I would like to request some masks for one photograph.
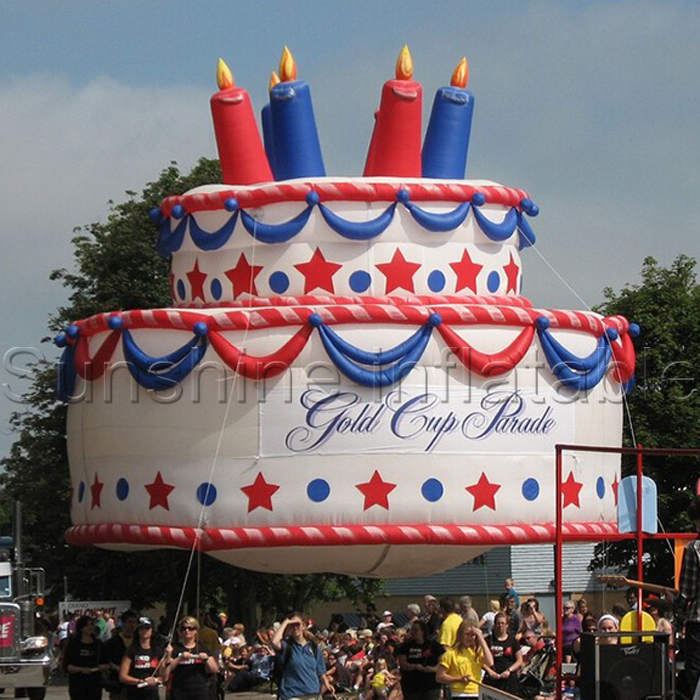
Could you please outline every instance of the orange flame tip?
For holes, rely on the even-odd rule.
[[[232,73],[223,59],[219,58],[217,68],[217,83],[220,90],[223,90],[235,87],[235,84]]]
[[[280,60],[279,71],[279,75],[281,82],[288,82],[296,80],[297,76],[297,68],[296,63],[290,50],[285,46]]]
[[[413,77],[414,68],[411,55],[407,45],[404,45],[397,59],[395,70],[396,78],[400,80],[409,80]]]
[[[451,86],[461,88],[466,88],[469,78],[469,66],[466,57],[462,57],[461,61],[459,62],[454,71],[451,78]]]
[[[280,78],[277,73],[278,72],[272,71],[268,85],[268,91],[272,90],[273,87],[281,82]]]

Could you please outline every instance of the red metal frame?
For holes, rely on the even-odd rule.
[[[665,456],[700,456],[700,449],[652,448],[644,448],[638,444],[636,448],[559,444],[555,446],[556,452],[556,499],[555,576],[555,614],[557,622],[556,631],[556,698],[562,700],[562,671],[563,651],[562,647],[563,573],[562,551],[564,542],[597,541],[618,541],[636,539],[637,545],[637,580],[643,582],[643,563],[644,541],[648,539],[670,539],[695,538],[696,534],[682,533],[667,533],[647,534],[642,531],[642,493],[643,459],[644,455]],[[562,475],[562,457],[564,451],[593,452],[626,455],[636,455],[637,499],[636,532],[611,535],[577,535],[563,533]],[[642,599],[642,588],[637,590],[638,629],[641,629]]]

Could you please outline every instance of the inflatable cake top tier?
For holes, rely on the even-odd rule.
[[[174,304],[183,307],[255,305],[257,299],[269,300],[279,297],[324,296],[403,297],[435,295],[467,297],[482,296],[519,296],[522,282],[520,250],[534,243],[535,237],[527,218],[538,212],[526,192],[487,181],[442,181],[419,178],[305,178],[252,186],[211,185],[194,189],[181,196],[167,198],[154,215],[160,220],[159,251],[165,257],[172,256],[171,277]]]

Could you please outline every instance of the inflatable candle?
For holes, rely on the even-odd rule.
[[[409,59],[402,53],[397,79],[385,85],[370,157],[372,177],[319,177],[323,164],[308,90],[286,52],[279,82],[273,81],[267,118],[267,159],[250,117],[248,100],[223,70],[221,105],[213,105],[219,145],[231,150],[231,184],[205,186],[165,200],[153,216],[160,227],[158,250],[171,261],[173,300],[171,308],[107,312],[75,322],[56,339],[63,348],[58,392],[68,403],[68,441],[73,497],[69,543],[119,549],[196,546],[227,563],[268,572],[332,572],[391,577],[419,575],[455,566],[498,544],[553,541],[555,515],[554,444],[569,443],[620,446],[622,425],[621,397],[634,375],[632,337],[639,330],[622,317],[605,318],[592,312],[538,308],[521,295],[524,251],[536,241],[529,221],[539,210],[524,190],[484,180],[462,180],[474,99],[466,90],[465,61],[452,85],[438,90],[427,144],[398,142],[395,135],[419,133],[421,86],[412,80]],[[567,533],[616,532],[619,457],[582,453],[564,458],[564,528]],[[236,159],[236,138],[245,138],[256,160],[254,169]],[[245,182],[265,177],[268,159],[277,177],[296,176],[265,183]],[[445,179],[405,175],[422,165]]]

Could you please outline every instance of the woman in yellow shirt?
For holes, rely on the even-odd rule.
[[[463,621],[458,630],[455,645],[448,649],[440,659],[436,676],[437,681],[444,684],[450,684],[453,698],[458,697],[474,697],[478,695],[484,666],[493,666],[493,657],[480,629],[476,627],[469,621]]]

